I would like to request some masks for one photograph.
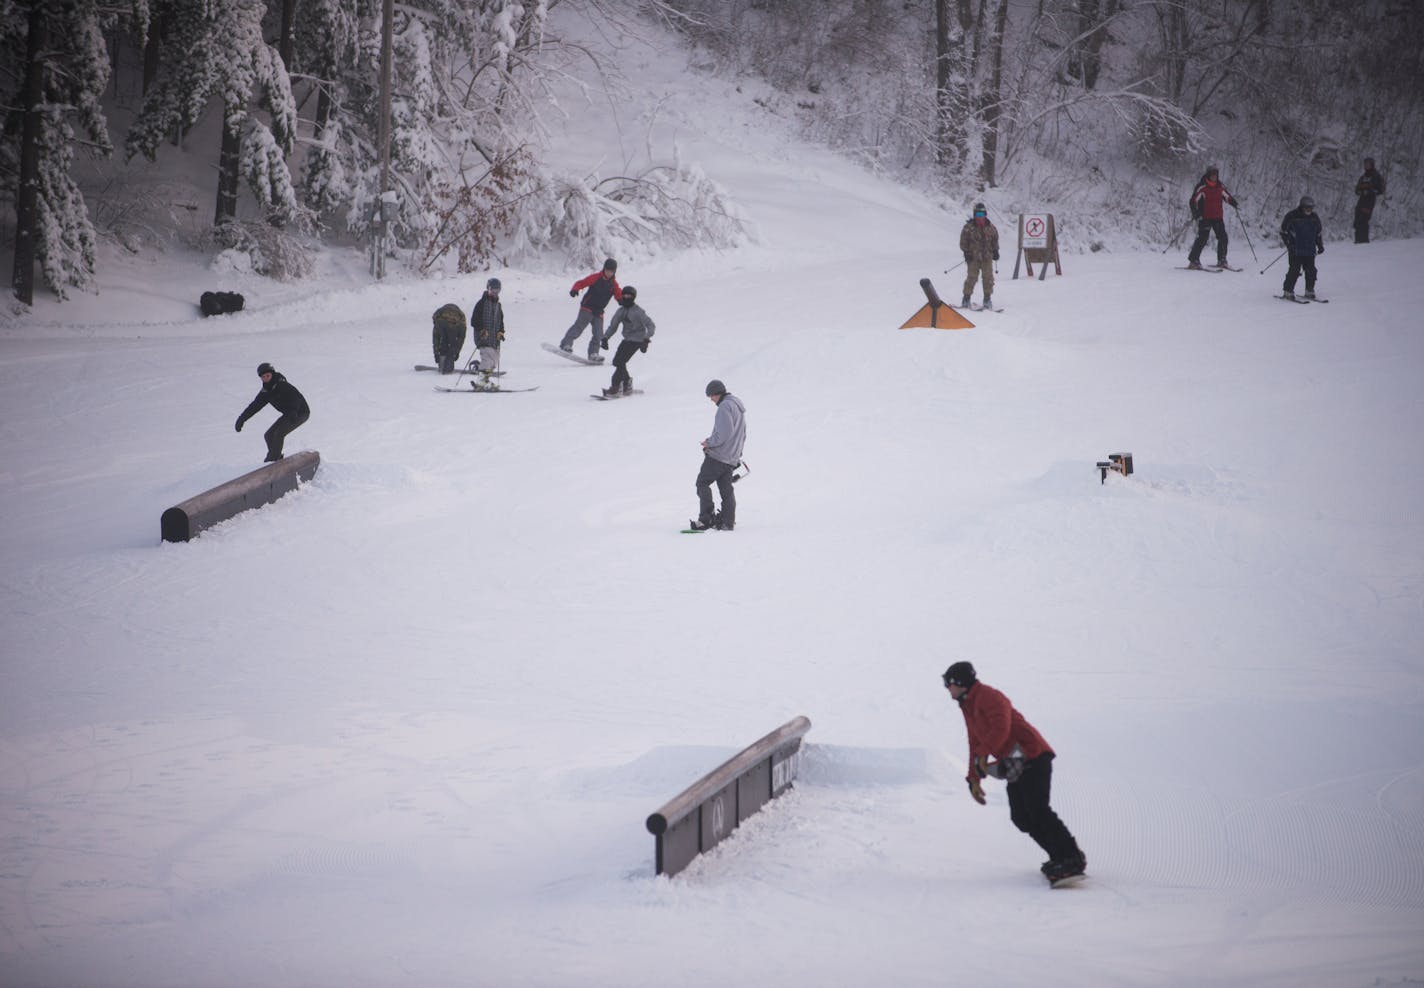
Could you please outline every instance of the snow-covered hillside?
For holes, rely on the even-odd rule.
[[[619,272],[659,325],[653,346],[630,367],[645,396],[611,405],[590,400],[609,373],[542,352],[574,318],[568,285],[588,271],[501,270],[510,327],[502,364],[523,395],[440,394],[412,365],[429,359],[429,314],[445,300],[471,305],[486,277],[368,284],[359,258],[326,257],[323,281],[282,287],[169,259],[108,265],[105,289],[0,328],[0,982],[12,985],[886,985],[1368,986],[1424,982],[1424,471],[1418,242],[1334,245],[1320,258],[1323,305],[1284,304],[1272,245],[1233,246],[1242,273],[1187,273],[1180,253],[1070,256],[1063,277],[1015,281],[1007,248],[995,297],[1006,309],[961,332],[895,329],[921,304],[920,276],[956,295],[959,216],[785,137],[734,85],[696,81],[661,63],[644,67],[662,124],[747,213],[759,240],[736,252],[624,259]],[[1072,892],[1044,888],[1038,849],[1011,826],[1000,784],[981,808],[964,791],[964,727],[938,676],[961,657],[1010,696],[1057,750],[1055,804],[1088,853],[1090,881]],[[801,784],[676,879],[655,879],[645,815],[733,751],[798,713],[813,721]],[[307,394],[315,413],[288,445],[322,452],[314,483],[181,545],[159,544],[158,517],[170,505],[259,464],[268,412],[235,435],[231,421],[256,392],[258,362],[271,361]],[[680,536],[712,411],[702,385],[718,376],[748,404],[748,462],[736,533]],[[201,321],[191,308],[204,288],[245,290],[247,312]],[[1137,473],[1099,483],[1096,460],[1132,451]]]

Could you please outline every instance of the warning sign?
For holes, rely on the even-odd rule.
[[[1053,214],[1020,214],[1018,228],[1018,247],[1013,277],[1018,279],[1021,262],[1025,267],[1028,277],[1033,277],[1033,264],[1040,264],[1039,280],[1043,280],[1047,272],[1048,264],[1052,262],[1056,274],[1062,274]]]

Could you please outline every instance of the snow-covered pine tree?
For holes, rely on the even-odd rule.
[[[109,79],[110,64],[103,29],[125,18],[117,10],[102,10],[97,0],[33,0],[20,4],[9,0],[0,5],[0,47],[6,65],[15,67],[0,75],[0,99],[23,119],[5,127],[6,139],[0,143],[0,182],[15,199],[17,218],[13,284],[15,296],[26,305],[33,302],[33,266],[40,261],[46,283],[61,300],[69,287],[88,288],[92,283],[96,260],[96,235],[82,194],[69,173],[76,143],[85,143],[93,153],[106,156],[113,152],[100,100]],[[144,31],[148,13],[142,0],[136,0],[128,15]]]
[[[285,220],[297,219],[302,212],[286,160],[296,138],[296,107],[287,70],[275,48],[264,39],[262,23],[267,8],[263,0],[152,0],[154,16],[164,16],[167,29],[159,72],[125,141],[128,155],[142,154],[153,161],[165,136],[194,125],[213,101],[219,102],[223,115],[225,136],[215,219],[219,224],[235,216],[235,179],[240,173],[264,210]],[[255,105],[265,116],[252,112]]]

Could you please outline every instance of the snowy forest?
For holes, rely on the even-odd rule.
[[[243,254],[254,271],[287,281],[303,278],[322,247],[368,250],[412,273],[472,272],[493,261],[529,263],[543,255],[588,264],[608,253],[733,246],[752,235],[729,195],[673,146],[647,144],[592,173],[566,173],[550,162],[550,116],[596,114],[638,82],[619,70],[619,46],[686,44],[691,70],[746,82],[749,96],[796,125],[803,135],[957,206],[985,196],[1001,211],[1054,210],[1067,250],[1108,250],[1121,243],[1166,245],[1187,221],[1186,194],[1207,164],[1217,164],[1249,227],[1270,238],[1282,212],[1307,190],[1329,212],[1348,211],[1363,156],[1373,156],[1390,185],[1375,222],[1376,237],[1411,236],[1420,230],[1420,162],[1424,152],[1424,6],[1413,0],[635,0],[269,0],[2,0],[0,80],[6,114],[0,157],[1,230],[16,300],[25,306],[40,286],[58,296],[92,287],[103,244],[138,254],[182,246]],[[160,163],[186,160],[190,188],[146,181]],[[602,92],[569,84],[572,63],[595,68]]]

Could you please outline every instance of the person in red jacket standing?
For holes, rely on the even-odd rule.
[[[1224,203],[1236,207],[1236,200],[1220,181],[1218,168],[1211,166],[1207,171],[1191,196],[1190,203],[1193,215],[1198,218],[1198,234],[1189,253],[1188,268],[1201,269],[1200,257],[1212,233],[1215,232],[1217,244],[1217,267],[1227,267],[1228,238],[1224,222]]]
[[[944,684],[964,716],[969,742],[969,772],[966,779],[972,798],[982,806],[986,802],[980,779],[991,776],[1005,780],[1012,823],[1029,836],[1050,855],[1040,868],[1047,879],[1053,883],[1084,875],[1086,860],[1074,837],[1050,805],[1053,750],[1003,693],[979,681],[972,663],[958,660],[943,673]]]
[[[600,272],[594,272],[574,283],[570,290],[570,297],[577,297],[581,291],[585,292],[576,319],[563,336],[558,348],[567,353],[572,353],[572,344],[582,334],[584,327],[591,327],[592,333],[588,348],[588,362],[601,363],[603,359],[599,352],[603,338],[604,312],[610,298],[622,303],[622,291],[616,280],[617,261],[609,257]]]

